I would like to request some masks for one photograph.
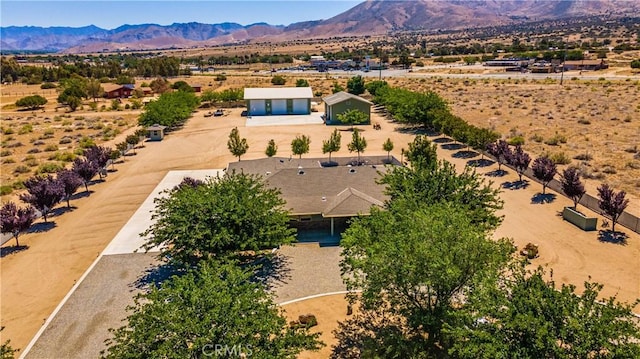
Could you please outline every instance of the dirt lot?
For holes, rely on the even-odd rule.
[[[198,112],[182,130],[170,134],[161,142],[147,144],[124,162],[116,165],[117,172],[110,173],[106,181],[91,186],[92,195],[72,200],[73,210],[52,218],[53,225],[36,227],[42,231],[23,235],[20,240],[28,249],[2,257],[1,292],[2,340],[11,339],[13,347],[24,348],[43,322],[76,281],[129,218],[168,170],[221,168],[234,159],[227,151],[226,142],[230,129],[237,126],[250,145],[246,159],[262,157],[269,139],[273,138],[279,147],[278,155],[290,155],[290,142],[296,135],[305,134],[311,137],[311,156],[322,156],[321,145],[333,128],[319,125],[266,128],[262,127],[246,128],[237,108],[226,117],[204,118],[205,111]],[[405,84],[411,88],[434,89],[450,100],[453,110],[472,123],[491,126],[508,135],[513,127],[525,137],[527,150],[537,155],[541,150],[564,151],[569,158],[587,149],[594,157],[591,163],[606,163],[615,167],[616,173],[606,174],[606,179],[619,188],[638,194],[637,170],[626,163],[634,163],[633,154],[624,150],[636,144],[640,129],[638,114],[638,83],[631,81],[612,81],[606,85],[569,80],[570,91],[556,84],[536,83],[516,84],[514,80],[493,80],[465,84],[463,80],[391,79],[392,84]],[[621,300],[630,301],[640,296],[639,263],[640,237],[630,233],[626,246],[599,242],[595,233],[582,232],[556,217],[557,212],[569,201],[559,196],[553,204],[532,205],[530,199],[539,189],[533,184],[523,191],[504,191],[506,221],[496,235],[513,237],[519,247],[531,241],[541,246],[541,257],[533,263],[552,266],[557,280],[579,285],[590,276],[605,285],[605,295],[618,294]],[[14,122],[17,130],[26,122],[33,123],[33,132],[18,135],[16,130],[13,140],[25,144],[10,150],[20,151],[32,147],[30,140],[57,124],[53,117],[59,114],[50,106],[42,113],[37,113],[33,119],[6,120],[6,116],[17,117],[16,113],[6,109],[2,111],[2,127]],[[406,149],[413,136],[396,131],[396,125],[374,116],[382,126],[381,132],[366,126],[364,135],[369,143],[365,154],[385,154],[381,145],[389,136],[396,145],[392,154],[399,158],[401,149]],[[245,83],[260,86],[267,84],[271,75],[243,74],[231,77],[223,85],[213,81],[211,88],[222,86],[237,87]],[[537,132],[546,140],[557,132],[566,136],[568,142],[559,146],[548,146],[529,139]],[[113,126],[114,117],[135,119],[135,113],[123,111],[114,113],[85,113],[81,116],[105,118]],[[333,80],[325,75],[308,75],[311,85],[328,93]],[[351,133],[343,132],[343,149],[333,156],[351,156],[345,146]],[[19,96],[7,95],[3,86],[2,107],[12,102]],[[46,139],[51,142],[59,139],[64,130],[54,129],[54,138]],[[115,136],[111,141],[120,142],[131,128]],[[640,205],[635,197],[630,207],[638,214]],[[11,155],[17,162],[22,161],[22,151]],[[193,78],[189,81],[204,83],[209,78]],[[8,167],[2,163],[2,185]],[[577,124],[582,115],[591,124]],[[290,76],[291,82],[303,75]],[[594,181],[588,181],[588,187],[596,186]],[[72,119],[82,114],[72,114]]]

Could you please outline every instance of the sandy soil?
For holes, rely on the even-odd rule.
[[[52,226],[36,225],[43,231],[22,235],[21,241],[28,249],[4,257],[1,261],[1,301],[2,325],[6,327],[2,334],[2,340],[11,339],[13,347],[23,348],[67,292],[139,206],[168,170],[220,168],[235,159],[227,152],[226,143],[230,129],[237,126],[250,145],[249,151],[243,158],[262,158],[269,139],[273,138],[279,147],[278,156],[290,154],[290,142],[296,135],[305,134],[311,137],[311,152],[308,156],[321,156],[321,143],[334,128],[316,125],[265,128],[261,127],[246,128],[239,109],[234,109],[230,115],[222,118],[204,118],[205,111],[198,112],[182,130],[169,134],[163,142],[147,143],[123,163],[116,165],[117,172],[111,173],[105,182],[91,186],[92,195],[72,200],[73,210],[51,218]],[[637,260],[640,250],[639,235],[629,233],[627,246],[598,242],[595,232],[585,233],[556,217],[557,212],[569,201],[561,196],[554,203],[542,205],[532,205],[529,200],[539,189],[533,183],[528,189],[504,192],[502,196],[505,200],[505,221],[496,235],[513,237],[519,247],[531,241],[540,245],[541,255],[533,264],[552,265],[556,280],[579,285],[590,276],[595,280],[605,284],[605,295],[618,294],[621,300],[630,301],[640,296],[639,264]],[[381,144],[389,137],[396,144],[392,154],[399,158],[401,149],[406,149],[413,136],[395,131],[396,126],[374,116],[374,122],[381,122],[381,132],[366,126],[364,135],[368,142],[367,154],[385,154]],[[350,136],[350,132],[343,132],[343,147],[337,156],[350,156],[346,146]],[[630,126],[637,126],[637,117],[633,117]],[[513,180],[513,174],[500,180]],[[620,129],[627,124],[619,120]],[[123,133],[114,140],[122,140]],[[443,155],[451,151],[440,150]],[[469,121],[481,121],[470,117]]]

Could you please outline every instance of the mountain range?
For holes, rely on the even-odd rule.
[[[507,24],[601,14],[620,16],[640,13],[640,2],[624,0],[414,0],[408,1],[386,0],[369,0],[329,19],[295,23],[285,26],[277,26],[261,23],[242,25],[235,23],[206,24],[193,22],[189,23],[176,23],[166,26],[154,24],[124,25],[111,30],[90,26],[76,28],[68,27],[0,27],[0,49],[13,51],[88,52],[122,50],[143,50],[208,46],[249,41],[283,41],[297,39],[322,38],[340,36],[384,34],[393,31],[424,30],[451,30],[474,27],[503,25]]]

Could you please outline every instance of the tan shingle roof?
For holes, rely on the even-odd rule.
[[[373,105],[371,102],[361,97],[342,91],[323,98],[324,102],[329,105],[333,105],[344,101],[352,99],[358,101],[371,105]]]
[[[320,214],[326,217],[347,217],[359,214],[369,214],[372,206],[382,206],[388,198],[384,193],[384,186],[375,183],[381,173],[387,172],[386,166],[381,165],[386,156],[368,157],[369,161],[368,165],[350,167],[346,165],[353,158],[333,158],[340,165],[333,167],[323,167],[319,164],[327,159],[304,159],[268,158],[230,163],[228,171],[241,171],[245,173],[258,174],[264,177],[268,185],[281,190],[282,196],[287,202],[286,207],[294,215],[305,215]]]

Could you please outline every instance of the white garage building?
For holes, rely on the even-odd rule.
[[[247,104],[248,116],[254,116],[277,115],[310,115],[311,101],[313,95],[311,87],[286,87],[284,88],[244,88],[244,98]]]

